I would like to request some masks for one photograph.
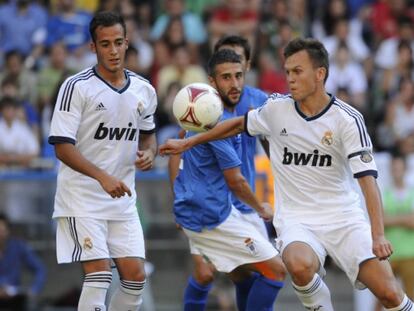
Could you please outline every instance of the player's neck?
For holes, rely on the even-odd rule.
[[[324,110],[326,106],[330,103],[331,99],[331,97],[325,92],[318,92],[309,96],[303,100],[298,102],[300,110],[304,114],[308,117],[311,117],[317,115]]]
[[[119,89],[121,88],[125,85],[126,81],[126,77],[123,69],[115,72],[112,72],[107,70],[98,64],[95,68],[95,69],[99,76],[103,79],[109,84],[115,88]]]

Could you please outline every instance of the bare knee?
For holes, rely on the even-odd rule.
[[[320,264],[316,255],[309,247],[309,251],[299,251],[292,249],[289,252],[288,248],[283,254],[283,260],[290,275],[293,281],[296,285],[303,286],[307,285],[311,281],[315,274],[319,269]]]
[[[144,265],[144,261],[139,259],[133,258],[124,258],[120,259],[115,260],[118,271],[121,279],[125,280],[138,282],[142,282],[146,279],[146,275]]]
[[[396,307],[401,304],[401,303],[403,299],[403,294],[399,286],[395,280],[391,281],[391,280],[387,282],[383,282],[381,288],[378,289],[376,293],[377,297],[383,306],[387,308],[391,308]]]
[[[193,274],[193,278],[200,284],[205,286],[208,285],[213,282],[214,278],[214,270],[209,264],[203,263],[205,264],[196,264],[194,270]]]

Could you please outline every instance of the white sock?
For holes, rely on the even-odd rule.
[[[98,272],[86,274],[84,280],[82,290],[79,301],[78,306],[78,311],[106,311],[105,301],[107,290],[112,280],[112,273],[108,271],[101,271]]]
[[[414,311],[414,305],[412,301],[405,295],[404,294],[404,298],[402,302],[399,306],[392,308],[386,309],[384,310],[391,311]]]
[[[111,299],[108,311],[138,311],[142,303],[142,294],[145,284],[145,280],[141,282],[137,281],[132,281],[120,280],[121,285],[116,290],[114,294]]]
[[[330,293],[329,289],[323,281],[318,274],[315,274],[311,282],[304,286],[299,286],[293,283],[292,284],[297,296],[300,300],[307,310],[316,311],[332,311],[334,310],[332,305]]]

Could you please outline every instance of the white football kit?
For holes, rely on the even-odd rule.
[[[126,195],[120,198],[112,198],[95,179],[82,174],[61,163],[59,168],[53,218],[59,218],[64,217],[70,219],[74,217],[90,218],[105,221],[127,221],[137,218],[135,183],[135,162],[137,155],[139,133],[151,134],[156,130],[153,118],[156,108],[157,102],[155,90],[148,82],[130,71],[125,70],[126,84],[122,89],[116,89],[101,78],[93,66],[69,78],[61,86],[54,111],[49,138],[50,144],[65,143],[72,143],[86,159],[113,176],[124,182],[131,189],[132,197]],[[72,224],[71,229],[60,228],[58,223],[58,230],[69,233],[68,239],[72,241],[74,249],[79,246],[79,241],[90,237]],[[140,248],[144,247],[141,233],[141,243]],[[65,245],[68,241],[60,243]],[[92,244],[97,245],[94,240]]]
[[[291,242],[300,241],[307,243],[314,249],[323,265],[326,254],[331,255],[338,265],[345,271],[352,282],[356,282],[359,264],[364,260],[375,257],[372,251],[372,241],[369,224],[364,214],[358,194],[355,190],[354,181],[352,177],[356,178],[368,175],[377,176],[376,165],[372,155],[372,145],[366,129],[362,115],[355,109],[333,96],[328,106],[316,116],[306,117],[300,110],[297,103],[288,95],[272,94],[262,108],[250,111],[246,116],[246,130],[251,135],[265,135],[269,142],[272,170],[275,177],[275,207],[274,224],[278,234],[281,251]],[[359,236],[349,232],[350,226],[361,229]],[[349,247],[356,244],[363,247]]]

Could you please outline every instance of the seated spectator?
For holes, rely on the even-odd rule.
[[[410,79],[404,79],[400,82],[399,93],[390,100],[386,108],[386,112],[384,122],[378,127],[377,131],[378,143],[382,149],[393,149],[398,148],[406,155],[414,152],[414,82]]]
[[[135,50],[137,59],[137,64],[139,69],[136,73],[145,77],[149,77],[149,72],[154,60],[154,55],[153,48],[150,43],[144,39],[136,21],[136,20],[131,17],[127,17],[129,18],[125,18],[125,22],[126,26],[129,48],[131,48]]]
[[[90,37],[89,30],[89,23],[92,18],[91,14],[85,11],[78,10],[76,6],[75,0],[58,0],[56,14],[50,17],[47,26],[48,33],[45,46],[50,47],[57,42],[63,42],[69,53],[70,58],[69,63],[70,66],[81,70],[90,65],[95,64],[95,55],[92,54],[89,48]]]
[[[334,59],[331,63],[328,78],[326,82],[326,87],[327,91],[335,95],[340,88],[345,88],[349,90],[351,98],[351,101],[356,108],[362,112],[363,112],[367,109],[366,104],[366,95],[368,84],[364,71],[361,65],[351,59],[350,52],[346,43],[339,43],[338,47],[334,55]]]
[[[199,47],[195,44],[188,41],[185,36],[184,29],[184,25],[179,17],[172,17],[169,21],[168,27],[167,27],[160,40],[166,45],[170,53],[175,50],[175,48],[182,45],[186,45],[186,47],[190,53],[190,62],[194,64],[198,63],[199,53]]]
[[[0,310],[26,311],[29,304],[32,310],[37,298],[40,293],[44,285],[46,276],[45,268],[41,261],[33,251],[24,241],[14,238],[10,234],[10,225],[8,219],[4,214],[0,214]],[[22,283],[22,276],[25,268],[29,269],[33,275],[33,281],[27,289]]]
[[[46,25],[48,16],[46,10],[34,1],[26,0],[18,0],[9,2],[0,6],[0,64],[2,63],[1,59],[1,55],[11,51],[17,51],[26,58],[27,67],[31,68],[35,64],[37,59],[41,56],[43,44],[46,38]]]
[[[381,42],[376,51],[374,62],[375,60],[375,65],[381,69],[390,69],[396,66],[398,58],[398,46],[402,41],[409,42],[413,51],[414,49],[414,24],[412,19],[407,17],[403,17],[398,20],[398,31],[397,35],[387,39]]]
[[[166,95],[167,89],[171,82],[178,81],[181,85],[185,85],[196,82],[208,83],[207,75],[203,67],[199,65],[194,65],[190,64],[190,53],[186,47],[186,45],[183,45],[176,47],[171,56],[173,63],[162,68],[159,72],[157,87],[157,93],[160,98],[164,97]]]
[[[258,45],[260,50],[267,49],[275,52],[285,47],[280,45],[281,38],[281,34],[287,32],[287,30],[281,28],[289,28],[290,37],[285,44],[293,38],[293,37],[305,35],[303,28],[304,20],[297,20],[291,11],[292,6],[288,6],[287,0],[272,0],[264,8],[262,12],[262,16],[260,19]],[[277,52],[278,56],[279,52]]]
[[[18,91],[19,93],[19,84],[15,76],[6,76],[2,81],[0,87],[0,91],[1,97],[10,97],[14,99],[21,104],[18,110],[18,119],[25,123],[29,125],[33,133],[38,137],[40,132],[39,131],[39,118],[37,109],[32,104],[27,101],[23,101],[19,100]]]
[[[399,154],[393,154],[390,168],[390,172],[392,176],[392,184],[383,190],[385,236],[393,244],[393,253],[390,259],[391,266],[395,275],[402,281],[404,291],[410,299],[414,299],[414,248],[412,247],[414,239],[414,188],[408,186],[405,181],[407,169],[407,165],[405,157]],[[377,310],[381,310],[380,306],[377,306]]]
[[[4,70],[0,72],[0,84],[6,76],[12,77],[18,81],[19,90],[18,93],[18,99],[23,101],[27,101],[35,106],[37,98],[36,79],[36,74],[28,70],[24,67],[24,58],[22,54],[15,50],[13,51],[9,51],[5,56],[5,66]],[[0,92],[0,97],[4,96]]]
[[[27,124],[18,119],[19,103],[14,99],[10,97],[5,97],[0,100],[0,111],[1,115],[0,122],[0,167],[4,166],[8,167],[12,166],[29,167],[32,160],[36,158],[39,154],[39,143],[35,135]]]
[[[255,46],[254,42],[259,20],[258,12],[250,8],[250,1],[242,0],[224,0],[223,5],[213,10],[212,15],[208,23],[208,28],[210,35],[210,45],[214,46],[217,41],[222,37],[226,35],[239,35],[247,39],[251,46]]]
[[[410,43],[405,41],[400,41],[398,48],[397,60],[396,64],[392,68],[388,68],[380,71],[379,75],[380,79],[380,89],[383,99],[388,99],[395,95],[398,91],[398,87],[399,83],[402,79],[409,79],[414,80],[414,65],[413,52],[412,47]]]
[[[271,53],[267,51],[261,51],[259,55],[258,70],[258,81],[257,85],[259,89],[260,89],[268,94],[275,93],[275,92],[284,94],[288,92],[288,88],[286,78],[284,73],[277,65],[276,61]]]
[[[155,22],[150,34],[150,39],[154,41],[159,40],[164,33],[167,29],[171,18],[178,17],[181,19],[183,26],[185,36],[185,40],[190,43],[197,44],[201,44],[205,42],[207,38],[206,30],[199,16],[196,15],[186,10],[184,0],[164,0],[165,8],[165,13],[158,17]]]
[[[334,31],[332,35],[325,37],[322,41],[329,54],[329,55],[333,56],[335,52],[341,42],[345,42],[347,44],[352,60],[362,63],[366,61],[370,56],[370,51],[368,47],[363,40],[361,34],[357,35],[350,32],[350,26],[348,20],[344,18],[340,18],[342,19],[338,19],[334,25]]]

